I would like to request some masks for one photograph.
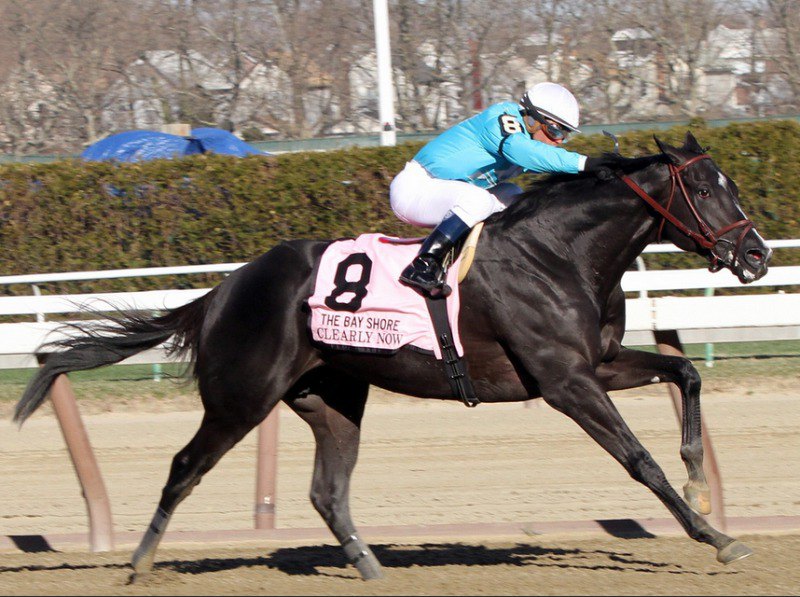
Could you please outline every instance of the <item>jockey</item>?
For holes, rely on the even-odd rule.
[[[519,104],[512,102],[498,103],[454,126],[426,144],[393,180],[390,187],[390,203],[395,214],[407,224],[435,228],[424,241],[418,254],[400,275],[400,281],[432,297],[450,295],[451,289],[445,283],[444,257],[477,224],[511,204],[522,190],[516,185],[505,181],[527,171],[538,173],[575,173],[609,167],[608,158],[591,158],[559,147],[571,132],[579,132],[579,105],[572,93],[559,84],[544,81],[524,93]]]

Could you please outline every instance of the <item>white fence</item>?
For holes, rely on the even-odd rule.
[[[639,298],[627,298],[626,345],[653,345],[653,330],[678,330],[683,343],[800,339],[800,293],[777,292],[731,296],[712,296],[713,289],[742,287],[738,279],[725,270],[712,275],[707,269],[647,270],[625,272],[622,282],[623,291],[639,294]],[[182,305],[208,292],[209,288],[182,290],[171,289],[133,292],[50,295],[42,294],[42,285],[55,282],[213,273],[230,273],[245,263],[230,263],[199,266],[167,267],[6,276],[0,277],[0,285],[22,284],[31,285],[31,296],[0,296],[0,316],[29,315],[36,321],[0,324],[0,368],[32,367],[37,365],[34,353],[45,340],[52,340],[59,322],[46,321],[48,315],[77,313],[86,308],[110,309],[111,305],[127,309],[157,311]],[[746,287],[777,287],[800,286],[800,266],[771,267],[766,277]],[[706,297],[649,297],[648,292],[705,288]],[[151,350],[125,362],[156,363],[167,361],[162,350]],[[774,249],[799,248],[800,240],[778,240],[767,243]],[[679,252],[673,244],[647,246],[646,253]]]
[[[713,274],[707,269],[643,270],[643,261],[639,260],[639,271],[629,271],[623,276],[622,287],[627,293],[639,292],[639,298],[626,300],[626,332],[624,343],[630,345],[644,345],[653,343],[652,332],[660,330],[678,330],[682,343],[697,343],[800,339],[800,294],[784,292],[781,287],[800,286],[800,266],[773,266],[764,278],[744,286],[737,278],[725,270]],[[764,288],[779,288],[778,292],[714,296],[713,291],[720,288]],[[651,298],[647,292],[702,289],[706,291],[703,297],[667,296]],[[776,240],[767,242],[772,249],[800,248],[800,240]],[[647,253],[679,252],[675,245],[653,245],[645,249]]]

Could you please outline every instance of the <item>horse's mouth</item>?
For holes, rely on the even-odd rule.
[[[743,284],[751,283],[763,277],[768,272],[768,264],[771,259],[773,252],[769,247],[763,247],[751,248],[741,252],[734,261],[731,268],[733,272]]]

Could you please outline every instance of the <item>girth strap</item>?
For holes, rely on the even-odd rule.
[[[481,402],[477,397],[466,369],[466,364],[459,356],[453,341],[453,336],[447,313],[446,299],[432,299],[426,296],[425,301],[433,324],[436,337],[441,350],[447,373],[448,382],[454,395],[458,396],[468,407],[474,407]]]

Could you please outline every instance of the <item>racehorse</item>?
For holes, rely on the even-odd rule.
[[[535,182],[522,198],[488,219],[469,274],[461,285],[461,335],[468,372],[483,403],[524,401],[537,397],[572,419],[666,506],[691,538],[715,547],[718,561],[726,564],[752,554],[748,546],[712,528],[701,515],[710,512],[710,492],[703,472],[700,409],[701,378],[689,359],[629,349],[621,344],[625,326],[625,299],[620,280],[648,243],[666,240],[708,259],[710,270],[729,269],[744,284],[765,276],[772,253],[740,208],[737,185],[723,172],[689,132],[681,148],[656,140],[660,153],[630,160],[612,176],[562,175]],[[390,354],[364,354],[326,348],[311,341],[305,302],[313,291],[315,266],[331,241],[294,240],[283,242],[234,272],[200,299],[155,316],[131,312],[115,315],[103,329],[86,329],[62,342],[33,377],[14,411],[20,425],[41,404],[58,374],[108,365],[170,340],[173,351],[189,356],[205,412],[197,434],[175,456],[154,517],[132,559],[133,580],[151,571],[158,545],[174,511],[219,459],[267,416],[281,399],[311,426],[317,444],[310,500],[364,579],[382,577],[381,565],[355,527],[349,511],[349,484],[358,453],[360,426],[370,385],[421,398],[454,399],[442,362],[429,354],[404,348]],[[681,389],[683,405],[681,455],[688,473],[683,500],[670,485],[663,472],[623,420],[606,392],[671,381]]]

